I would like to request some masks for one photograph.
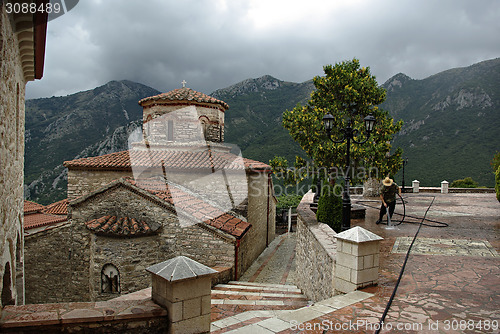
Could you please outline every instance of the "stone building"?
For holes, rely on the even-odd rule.
[[[0,306],[0,314],[3,306],[16,303],[20,304],[24,303],[23,232],[23,191],[25,100],[25,86],[28,81],[42,78],[43,71],[47,17],[46,13],[26,14],[18,14],[8,13],[7,5],[3,0],[0,4],[0,123],[0,215],[1,219],[0,232],[0,287],[1,291]],[[39,1],[39,4],[47,3],[48,1]]]
[[[109,299],[117,294],[132,292],[149,286],[149,280],[144,268],[180,255],[189,257],[207,266],[229,268],[233,279],[239,277],[275,237],[275,203],[270,167],[266,164],[241,157],[235,147],[224,144],[224,114],[228,107],[226,103],[184,87],[173,91],[139,100],[144,109],[143,126],[130,140],[129,150],[96,157],[84,158],[65,162],[68,172],[68,216],[70,224],[41,232],[27,241],[26,267],[38,279],[27,285],[27,297],[30,302],[47,302],[97,300]],[[49,267],[43,262],[41,248],[50,251]],[[45,287],[40,281],[50,282]]]

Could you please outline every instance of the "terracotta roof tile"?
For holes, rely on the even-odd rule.
[[[225,110],[229,108],[228,104],[223,101],[217,99],[200,92],[194,90],[186,87],[177,89],[164,93],[142,99],[138,102],[142,107],[147,102],[155,101],[162,102],[179,102],[184,101],[215,104],[219,105]]]
[[[35,213],[31,214],[24,215],[24,229],[27,230],[38,227],[50,225],[66,221],[68,217],[57,215],[51,215],[43,213]]]
[[[47,205],[43,210],[44,213],[56,215],[67,215],[68,213],[68,199],[63,199],[63,200]]]
[[[212,169],[219,170],[223,169],[236,170],[244,168],[241,163],[242,161],[246,170],[258,172],[267,172],[271,171],[270,166],[261,162],[245,158],[241,159],[236,155],[230,153],[207,150],[195,152],[166,150],[139,150],[123,151],[95,157],[83,158],[64,162],[64,166],[70,168],[128,170],[132,169],[131,159],[134,163],[134,167],[161,168],[163,164],[168,169]]]
[[[24,214],[39,212],[43,210],[46,207],[42,205],[31,201],[25,200],[24,203]]]
[[[131,178],[125,178],[124,180],[129,183],[147,191],[157,197],[175,206],[176,210],[180,210],[203,222],[208,225],[230,234],[237,238],[241,238],[251,226],[251,224],[228,213],[226,213],[210,205],[202,200],[179,189],[172,186],[168,187],[165,182],[161,182],[157,179],[142,179],[137,181]],[[183,195],[183,200],[176,200],[174,205],[173,192],[177,199]]]
[[[133,218],[123,217],[118,218],[115,216],[107,215],[87,222],[85,223],[87,228],[97,234],[111,236],[132,237],[136,237],[154,234],[160,227],[160,225],[151,226],[144,221],[139,221]]]

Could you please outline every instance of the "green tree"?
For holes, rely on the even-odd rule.
[[[496,152],[496,153],[493,158],[491,162],[489,163],[492,165],[493,173],[497,173],[496,172],[500,166],[500,152]]]
[[[497,152],[491,162],[495,177],[495,186],[496,196],[499,202],[500,202],[500,152]]]
[[[495,174],[495,186],[496,196],[499,202],[500,202],[500,166],[499,166],[496,171]]]
[[[363,145],[352,144],[350,153],[353,166],[374,167],[378,169],[379,177],[389,174],[394,174],[400,168],[402,150],[398,149],[390,155],[392,136],[402,128],[402,121],[394,122],[387,112],[377,106],[385,100],[386,94],[384,89],[377,84],[375,77],[370,74],[369,68],[361,67],[358,59],[354,59],[333,65],[324,66],[325,76],[316,76],[313,80],[316,89],[312,94],[306,106],[297,105],[293,110],[286,110],[283,115],[283,125],[289,132],[292,137],[312,160],[317,167],[331,167],[344,168],[346,163],[346,143],[334,144],[327,138],[322,121],[323,115],[330,113],[335,117],[333,135],[334,140],[342,138],[341,130],[348,125],[348,118],[352,119],[353,128],[359,131],[358,140],[363,140],[365,132],[363,118],[371,113],[376,119],[376,123],[370,139]],[[352,181],[358,181],[369,176],[355,173]],[[274,159],[270,165],[279,165]]]

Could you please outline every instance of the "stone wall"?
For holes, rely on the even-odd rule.
[[[315,213],[310,209],[309,204],[312,202],[314,194],[309,191],[303,198],[297,209],[297,234],[296,257],[296,284],[310,300],[317,302],[334,296],[334,278],[336,247],[335,233],[328,225],[317,222]]]
[[[184,186],[200,196],[206,196],[219,203],[219,205],[230,209],[232,200],[236,206],[247,198],[247,191],[248,187],[245,183],[247,179],[246,173],[242,166],[241,170],[232,170],[220,171],[212,172],[212,170],[197,170],[196,172],[173,170],[167,170],[167,178],[172,182]],[[124,177],[144,177],[160,176],[164,174],[161,169],[150,169],[140,175],[134,175],[132,171],[113,171],[77,169],[70,168],[68,171],[68,198],[70,201],[81,196],[97,190],[117,179]]]
[[[187,142],[205,139],[210,141],[219,142],[223,142],[224,138],[224,113],[218,107],[214,107],[197,105],[183,105],[179,103],[178,104],[170,105],[159,104],[144,108],[143,115],[143,130],[144,136],[150,144],[164,144],[170,142]]]
[[[6,14],[3,3],[0,9],[0,72],[1,76],[0,81],[0,217],[1,221],[0,230],[0,289],[2,289],[2,300],[0,300],[0,313],[3,305],[12,303],[17,300],[22,303],[23,284],[22,253],[24,243],[22,236],[23,214],[23,168],[24,162],[25,82],[18,44],[18,40],[12,28],[14,24],[11,20],[11,16]],[[18,256],[16,261],[16,252]]]
[[[68,176],[67,195],[69,201],[98,189],[119,178],[132,176],[132,172],[128,171],[108,171],[98,170],[68,169]]]
[[[238,275],[241,275],[253,262],[275,237],[275,218],[276,204],[271,192],[271,184],[269,183],[268,174],[264,173],[253,173],[247,175],[248,191],[248,221],[252,226],[243,239],[240,244],[239,251]]]
[[[65,225],[47,229],[25,237],[26,304],[64,302],[89,300],[89,280],[90,242],[87,231],[75,230],[73,225],[69,223]]]
[[[103,300],[116,297],[116,294],[101,293],[101,271],[106,264],[111,264],[118,269],[120,277],[120,294],[130,293],[148,287],[150,280],[145,268],[153,264],[158,263],[179,255],[184,255],[211,267],[230,267],[234,265],[235,253],[234,238],[203,224],[195,224],[183,227],[179,225],[176,215],[167,209],[120,185],[76,202],[69,209],[71,224],[41,232],[28,237],[26,247],[26,265],[30,279],[27,283],[27,296],[30,303]],[[156,235],[131,238],[97,235],[86,228],[85,222],[106,215],[113,215],[143,220],[149,223],[157,223],[163,226]]]

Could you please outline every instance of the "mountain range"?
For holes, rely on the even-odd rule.
[[[393,147],[402,147],[409,162],[405,168],[406,185],[417,178],[423,186],[438,186],[443,179],[449,181],[470,176],[482,185],[493,186],[494,180],[489,163],[498,147],[498,129],[500,125],[500,59],[494,59],[463,68],[457,68],[442,72],[421,80],[415,80],[401,73],[392,77],[382,85],[387,91],[387,99],[382,106],[397,120],[402,119],[405,123],[401,131],[394,138]],[[142,109],[137,102],[142,98],[160,93],[156,89],[130,81],[112,81],[95,89],[66,96],[26,100],[25,198],[44,204],[65,198],[66,184],[66,169],[61,165],[63,161],[83,157],[100,155],[127,149],[127,138],[131,132],[141,125]],[[301,83],[286,82],[268,75],[255,79],[249,79],[209,94],[228,103],[230,108],[225,115],[225,142],[239,145],[244,157],[267,162],[277,155],[284,156],[292,162],[296,154],[305,156],[301,149],[291,138],[281,124],[282,113],[299,103],[305,104],[314,88],[312,80]],[[395,179],[399,184],[401,175],[397,174]]]

